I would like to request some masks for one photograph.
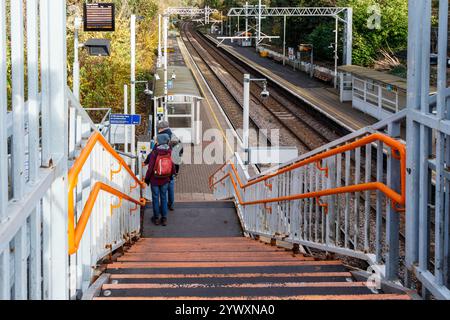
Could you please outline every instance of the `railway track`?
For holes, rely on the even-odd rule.
[[[270,87],[270,98],[260,98],[260,87],[252,82],[250,96],[250,104],[251,118],[259,128],[274,129],[280,130],[280,145],[295,145],[301,153],[312,150],[341,136],[332,130],[321,120],[315,118],[301,108],[305,107],[289,100],[278,88]],[[197,59],[201,58],[202,61],[222,84],[219,88],[225,87],[233,96],[235,101],[239,101],[240,111],[227,114],[234,123],[242,123],[242,108],[241,104],[243,73],[255,74],[231,60],[212,44],[197,33],[189,23],[183,23],[182,28],[184,41],[192,50]],[[212,85],[213,90],[218,91],[216,86]]]

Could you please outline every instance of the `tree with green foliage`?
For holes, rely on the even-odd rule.
[[[88,107],[110,107],[115,112],[123,112],[123,84],[130,84],[130,15],[135,14],[139,18],[136,25],[136,80],[151,80],[155,56],[154,52],[157,45],[157,25],[158,3],[154,0],[114,0],[116,7],[115,32],[79,32],[80,43],[92,38],[105,38],[111,40],[111,57],[90,57],[86,50],[80,50],[80,99],[83,106]],[[68,0],[68,35],[67,39],[68,49],[68,79],[70,87],[72,82],[73,44],[73,22],[75,15],[82,16],[82,1]],[[146,98],[142,91],[137,87],[137,102],[136,109],[138,113],[146,113]]]

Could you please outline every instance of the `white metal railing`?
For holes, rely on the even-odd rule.
[[[409,0],[408,5],[409,22],[408,41],[408,61],[414,61],[408,64],[408,89],[407,102],[408,108],[407,137],[408,158],[407,193],[413,195],[407,205],[408,218],[406,223],[407,249],[406,263],[410,272],[408,279],[412,286],[415,276],[422,285],[422,293],[425,298],[431,295],[439,299],[450,299],[450,142],[450,112],[447,68],[448,36],[448,1],[442,0],[433,3],[433,13],[435,8],[438,15],[438,61],[435,75],[430,69],[430,36],[432,20],[432,8],[431,1]],[[430,85],[430,78],[436,76],[437,84],[434,109],[430,107],[430,96],[434,90]]]
[[[253,177],[249,177],[238,154],[232,161],[234,168],[230,163],[215,174],[211,181],[217,199],[234,198],[237,203],[238,213],[247,233],[266,236],[300,244],[308,247],[350,256],[366,260],[380,275],[389,280],[397,280],[399,276],[399,257],[405,257],[399,246],[399,231],[404,227],[399,218],[404,214],[398,209],[399,203],[388,192],[372,188],[374,182],[380,183],[392,190],[404,195],[404,168],[405,155],[400,157],[396,156],[398,141],[365,140],[384,131],[391,136],[399,136],[400,123],[405,119],[405,111],[377,124],[360,130],[301,156],[296,160]],[[387,222],[387,233],[382,231]],[[350,150],[342,149],[354,145]],[[335,152],[323,157],[329,152]]]
[[[0,299],[67,299],[77,297],[90,283],[96,263],[103,257],[138,233],[140,226],[138,206],[141,186],[138,179],[98,132],[97,128],[67,86],[66,45],[66,1],[34,0],[20,1],[0,0]],[[83,220],[89,208],[92,204],[91,219]],[[89,144],[93,135],[98,137],[95,144]],[[67,237],[75,231],[78,239]],[[87,156],[85,146],[93,146]],[[79,174],[73,175],[75,164],[79,170]],[[74,245],[79,243],[79,249],[73,252]],[[11,94],[6,90],[11,82]],[[7,50],[11,50],[11,59],[7,55]],[[69,213],[73,213],[73,219],[68,219]],[[7,70],[11,64],[11,77]],[[25,60],[24,43],[27,54]],[[86,158],[81,166],[81,158]]]
[[[0,0],[0,299],[63,299],[68,296],[67,277],[67,200],[67,105],[65,88],[66,78],[65,33],[65,1],[52,2],[45,0],[11,1]],[[7,81],[11,81],[11,116],[7,115],[8,105]],[[7,146],[8,136],[12,139],[10,154]],[[12,116],[11,130],[9,135],[7,121]],[[8,78],[7,67],[11,63],[11,78]],[[11,157],[12,170],[8,170],[8,157]],[[11,50],[11,61],[6,54],[7,50]],[[28,102],[24,101],[26,87]],[[24,44],[26,45],[27,59],[24,54]],[[26,38],[24,25],[26,11]],[[25,177],[27,165],[29,178]],[[27,79],[23,76],[27,69]],[[28,130],[25,131],[26,119]],[[12,191],[12,198],[7,194]],[[39,90],[41,93],[39,105]]]

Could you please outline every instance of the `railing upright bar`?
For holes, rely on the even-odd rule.
[[[30,217],[30,292],[29,297],[34,300],[39,300],[42,298],[41,285],[42,281],[41,266],[42,261],[41,258],[42,251],[41,242],[42,229],[41,228],[41,222],[42,214],[40,202],[39,202]]]
[[[28,256],[27,243],[28,242],[27,235],[28,231],[27,228],[27,224],[23,224],[13,241],[14,245],[14,300],[26,300],[28,295],[27,280],[27,260]]]
[[[40,15],[39,20],[40,26],[40,55],[41,77],[41,118],[42,134],[41,143],[42,147],[41,156],[41,163],[43,167],[49,167],[51,157],[50,150],[51,146],[50,139],[51,132],[50,123],[50,50],[49,38],[50,36],[49,27],[49,22],[50,16],[49,12],[50,0],[40,0],[39,5],[39,11]]]
[[[313,237],[313,228],[312,224],[313,222],[312,216],[313,218],[313,209],[315,200],[313,199],[309,199],[309,219],[308,223],[309,229],[309,240],[312,241]],[[314,176],[315,170],[313,165],[309,165],[308,167],[309,175],[309,188],[310,192],[311,192],[315,191],[314,184]]]
[[[13,125],[13,138],[12,151],[13,159],[12,163],[13,169],[13,197],[18,200],[22,198],[24,192],[25,176],[24,172],[25,152],[25,143],[24,136],[25,132],[24,125],[25,121],[24,114],[24,50],[23,46],[24,42],[23,26],[24,22],[23,13],[23,1],[13,1],[10,3],[11,17],[10,21],[11,25],[11,53],[12,99]]]
[[[325,243],[328,245],[332,245],[336,238],[335,228],[336,230],[336,207],[338,195],[331,195],[327,201],[328,207],[328,211],[325,217],[326,224],[325,237]],[[327,179],[327,183],[326,188],[331,189],[336,188],[336,161],[337,157],[335,156],[328,160],[327,165],[329,169],[329,175]]]
[[[27,44],[27,63],[28,85],[28,121],[29,161],[29,179],[31,182],[35,182],[37,178],[39,166],[39,115],[39,87],[38,89],[39,71],[38,42],[38,5],[37,0],[27,0],[26,4]]]
[[[315,242],[319,242],[319,228],[320,210],[319,204],[317,199],[315,202],[314,200],[314,211],[315,215],[314,216],[314,226]],[[320,179],[323,173],[322,172],[318,170],[314,170],[315,176],[315,185],[314,190],[316,191],[320,190]]]
[[[429,185],[429,170],[428,165],[430,134],[430,129],[421,124],[420,129],[420,145],[419,166],[420,170],[419,183],[419,227],[420,225],[419,234],[419,267],[422,271],[426,271],[428,269],[429,247],[428,245],[429,241],[429,217],[428,210],[430,186]]]
[[[6,119],[7,111],[7,66],[6,62],[7,58],[6,39],[6,7],[5,0],[0,0],[0,222],[1,224],[7,215],[8,195],[8,161],[5,159],[8,159],[7,140],[8,142],[7,133],[7,123]],[[4,290],[1,287],[0,290]]]
[[[370,228],[371,203],[371,191],[365,191],[364,220],[364,250],[368,252],[369,250]],[[365,150],[365,182],[367,183],[371,181],[372,165],[372,145],[366,145]]]
[[[375,248],[376,262],[381,264],[382,260],[382,194],[378,189],[376,192],[376,211],[375,234]],[[377,181],[383,181],[383,143],[378,141],[377,146],[377,157],[376,161],[377,171],[376,173],[377,177]]]
[[[349,247],[350,234],[349,233],[349,226],[350,220],[349,222],[350,206],[350,194],[346,192],[345,197],[344,222],[344,247],[347,248]],[[350,164],[351,152],[346,150],[345,155],[345,181],[344,183],[347,187],[350,183]]]
[[[399,256],[399,227],[400,221],[398,212],[394,208],[395,204],[389,199],[387,200],[386,217],[386,234],[387,238],[386,240],[388,249],[386,263],[386,272],[385,276],[387,280],[398,280]],[[389,152],[387,156],[387,185],[391,187],[394,190],[398,191],[400,188],[399,180],[400,181],[400,162],[392,156],[392,152]],[[400,137],[400,124],[396,123],[388,125],[388,134],[392,137]]]
[[[358,247],[359,233],[360,227],[359,229],[360,215],[360,192],[356,192],[354,198],[354,240],[353,238],[354,243],[354,247],[355,251]],[[355,184],[359,184],[361,180],[361,149],[357,148],[355,151]]]
[[[0,300],[9,300],[11,297],[11,285],[10,278],[11,280],[10,258],[10,252],[9,243],[6,248],[2,251],[0,251]]]
[[[437,286],[445,285],[446,283],[445,265],[450,262],[450,258],[445,256],[446,250],[446,232],[448,238],[449,227],[445,225],[445,179],[443,176],[444,163],[446,159],[444,154],[446,139],[444,133],[440,132],[436,132],[436,156],[435,189],[435,267],[434,272]],[[439,0],[439,25],[438,48],[438,52],[437,91],[436,116],[440,119],[444,119],[448,106],[446,102],[448,95],[445,91],[448,87],[447,82],[447,72],[448,30],[448,0]],[[450,149],[447,149],[447,154],[450,153]],[[449,188],[446,193],[450,193]],[[449,114],[446,118],[450,118]]]
[[[341,194],[336,196],[337,201],[336,206],[336,227],[335,225],[336,242],[335,240],[336,245],[339,245],[341,240],[341,220],[340,222],[341,214],[341,203],[340,199],[342,198]],[[337,188],[341,187],[342,181],[342,154],[337,154],[336,157],[336,186]]]

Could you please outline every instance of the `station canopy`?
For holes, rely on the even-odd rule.
[[[406,79],[397,76],[367,68],[359,66],[353,65],[346,65],[338,67],[338,71],[343,72],[350,73],[358,77],[372,80],[381,83],[385,85],[390,85],[406,91],[407,87],[407,83]]]
[[[182,66],[169,66],[167,70],[168,78],[168,96],[179,97],[188,97],[202,99],[201,95],[196,82],[189,68]],[[159,67],[156,71],[159,77],[159,80],[155,80],[154,89],[154,98],[159,99],[164,97],[164,69]],[[173,74],[175,74],[175,79],[171,79]]]

